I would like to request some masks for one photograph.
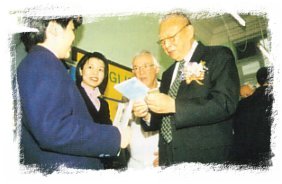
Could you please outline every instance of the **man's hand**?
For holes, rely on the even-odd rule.
[[[154,93],[152,94],[148,94],[146,98],[145,97],[145,102],[146,102],[150,110],[156,113],[175,113],[175,100],[169,96],[165,94],[161,93]]]
[[[146,117],[148,114],[148,110],[149,110],[147,105],[144,100],[136,100],[133,105],[133,112],[136,117]]]
[[[130,127],[127,126],[126,128],[123,128],[116,126],[118,129],[121,135],[121,143],[120,147],[122,148],[126,148],[128,145],[131,139],[131,132]]]
[[[159,165],[159,152],[154,152],[155,157],[156,156],[153,162],[153,166],[156,167],[160,166]]]

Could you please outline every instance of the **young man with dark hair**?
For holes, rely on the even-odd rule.
[[[28,18],[28,22],[29,26],[38,30],[38,32],[23,33],[21,37],[26,47],[28,54],[19,65],[17,72],[17,79],[22,109],[22,115],[21,140],[20,148],[21,154],[21,163],[27,165],[35,165],[47,172],[52,172],[61,165],[72,168],[89,169],[102,169],[103,167],[100,158],[116,156],[121,148],[127,146],[126,134],[120,131],[117,127],[98,124],[93,121],[79,92],[60,59],[68,58],[70,55],[71,45],[75,37],[74,30],[82,23],[82,19],[79,15],[74,17],[58,18],[48,18],[44,17],[40,18]]]

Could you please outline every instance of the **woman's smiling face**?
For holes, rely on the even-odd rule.
[[[105,66],[103,61],[99,59],[92,57],[94,58],[90,58],[85,64],[80,72],[80,73],[82,76],[82,82],[92,88],[94,88],[100,85],[102,82],[104,78],[105,74]]]

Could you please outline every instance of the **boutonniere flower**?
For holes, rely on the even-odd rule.
[[[199,85],[203,85],[203,83],[201,82],[204,78],[205,72],[206,71],[209,69],[205,66],[206,62],[201,60],[199,63],[195,62],[189,62],[185,63],[182,73],[182,79],[186,81],[187,84],[189,84],[193,81],[197,82]]]

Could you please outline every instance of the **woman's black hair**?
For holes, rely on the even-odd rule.
[[[28,27],[34,28],[38,30],[38,32],[27,32],[21,33],[20,40],[24,43],[26,52],[27,51],[28,53],[32,47],[37,44],[40,43],[44,42],[46,38],[46,36],[45,32],[49,22],[51,21],[55,21],[56,22],[64,28],[66,28],[68,24],[72,19],[74,24],[75,29],[77,29],[77,27],[81,25],[83,20],[81,16],[71,16],[69,17],[24,17],[23,19],[25,23],[26,23]]]
[[[82,81],[82,77],[80,73],[80,69],[82,70],[87,61],[91,58],[95,58],[99,59],[103,62],[105,66],[104,71],[104,78],[102,82],[99,86],[99,91],[100,89],[101,94],[103,94],[106,88],[108,81],[108,64],[109,62],[107,58],[102,54],[98,52],[95,52],[91,53],[86,53],[78,62],[78,63],[76,67],[76,85],[79,86],[80,86]]]

